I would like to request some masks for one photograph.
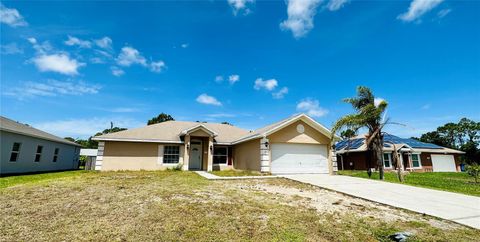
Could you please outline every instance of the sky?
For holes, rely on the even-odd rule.
[[[480,120],[480,1],[422,0],[395,1],[303,0],[271,1],[229,0],[225,1],[85,1],[2,1],[0,8],[0,89],[0,111],[1,115],[63,137],[86,138],[110,126],[110,121],[116,126],[130,128],[145,126],[147,120],[163,112],[172,115],[176,120],[218,122],[226,121],[245,129],[252,130],[299,113],[306,113],[328,128],[339,118],[354,111],[342,99],[355,96],[357,86],[369,86],[378,99],[385,99],[389,104],[385,118],[402,125],[387,125],[386,131],[403,137],[418,136],[448,122],[456,122],[463,117]]]

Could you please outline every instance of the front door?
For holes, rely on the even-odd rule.
[[[192,141],[191,144],[189,160],[189,169],[194,170],[201,170],[202,168],[202,157],[203,151],[202,146],[202,142],[198,141]]]

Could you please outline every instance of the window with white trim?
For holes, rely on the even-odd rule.
[[[383,159],[384,167],[387,168],[391,168],[391,154],[389,153],[384,153],[383,155]]]
[[[214,147],[213,156],[213,164],[227,164],[228,158],[228,147],[224,146],[219,146],[221,147],[216,146]]]
[[[163,163],[170,164],[174,164],[179,163],[179,161],[180,151],[179,146],[164,146]]]
[[[58,158],[59,150],[59,148],[55,148],[54,153],[53,159],[52,162],[57,162]]]
[[[38,145],[37,148],[35,156],[35,160],[33,161],[37,162],[40,162],[41,158],[41,155],[43,150],[43,146]]]
[[[9,161],[12,162],[16,162],[18,159],[20,151],[21,145],[22,144],[18,142],[14,142],[12,148],[11,155]]]
[[[420,155],[418,154],[411,154],[411,157],[413,168],[417,168],[421,167]]]

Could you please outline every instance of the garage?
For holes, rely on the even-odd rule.
[[[271,170],[272,174],[286,174],[309,173],[328,173],[328,158],[327,146],[319,144],[305,144],[273,143],[271,146]]]
[[[453,155],[431,155],[432,164],[434,173],[435,172],[457,172],[454,157]]]

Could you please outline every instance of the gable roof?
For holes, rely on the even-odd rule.
[[[209,132],[214,137],[217,143],[230,144],[238,144],[250,140],[264,137],[281,129],[298,120],[302,120],[330,138],[331,133],[328,129],[305,114],[299,114],[253,131],[248,131],[231,125],[216,123],[205,123],[178,121],[169,121],[138,128],[98,136],[93,138],[94,140],[115,141],[147,142],[170,143],[183,143],[181,136],[199,129]]]
[[[217,123],[204,123],[181,121],[168,121],[159,123],[138,128],[126,130],[94,137],[93,140],[119,141],[148,142],[182,143],[181,136],[199,129],[210,132],[214,136],[217,143],[230,143],[239,138],[249,133],[249,131],[230,125]]]
[[[81,146],[76,143],[51,134],[38,129],[32,127],[28,125],[20,123],[2,116],[0,116],[0,130],[9,132],[37,138],[51,141],[77,146]]]
[[[397,149],[408,149],[414,151],[422,152],[441,153],[452,153],[463,154],[464,152],[440,146],[430,143],[422,142],[414,139],[406,138],[400,138],[400,137],[388,134],[384,134],[384,140],[383,149],[386,151],[392,151],[393,147],[392,142]],[[343,140],[339,142],[335,145],[335,149],[338,154],[350,152],[362,152],[367,150],[365,142],[365,135],[360,135],[348,140]]]

